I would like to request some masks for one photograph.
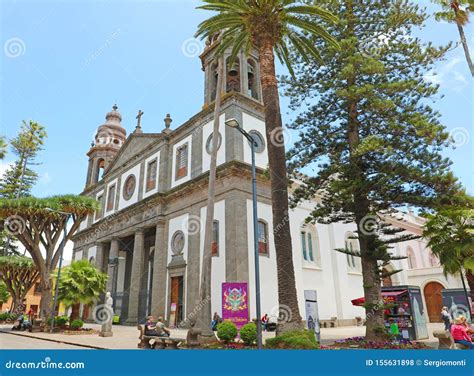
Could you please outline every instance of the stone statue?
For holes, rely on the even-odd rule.
[[[113,306],[113,299],[110,292],[106,292],[105,303],[106,304],[97,306],[94,311],[94,318],[96,322],[102,323],[102,327],[99,336],[104,337],[109,337],[113,336],[112,328],[112,324],[114,315]]]

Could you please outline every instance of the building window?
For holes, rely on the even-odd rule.
[[[116,190],[116,186],[115,184],[111,186],[110,186],[108,190],[107,205],[107,211],[110,211],[114,209],[115,198]]]
[[[308,261],[307,251],[306,242],[306,234],[305,232],[301,232],[301,243],[302,247],[303,257],[305,261]]]
[[[309,260],[312,262],[314,262],[313,247],[313,242],[312,235],[309,231],[306,235],[307,235],[307,237]]]
[[[261,133],[255,130],[251,130],[250,132],[249,130],[249,135],[253,138],[255,145],[255,152],[258,153],[262,153],[265,149],[265,142],[264,138],[261,134]],[[250,141],[249,144],[250,146]]]
[[[415,255],[412,249],[408,247],[407,252],[407,260],[409,269],[416,269],[417,267]]]
[[[259,254],[264,255],[268,255],[268,227],[267,223],[262,220],[258,220],[258,227],[257,225],[258,233],[258,246]]]
[[[206,142],[206,152],[210,155],[212,152],[213,137],[213,133],[210,134]],[[222,137],[220,133],[218,133],[218,144],[217,148],[219,151],[222,141]]]
[[[259,99],[259,94],[257,72],[257,65],[254,60],[248,58],[247,65],[248,83],[247,94],[251,97],[257,100]]]
[[[188,157],[188,145],[187,143],[177,148],[176,155],[176,180],[184,177],[187,175]]]
[[[126,201],[130,200],[133,195],[135,191],[136,185],[136,179],[135,175],[131,174],[126,178],[123,189],[123,197]]]
[[[211,251],[211,255],[214,256],[218,256],[219,252],[219,221],[215,220],[213,221],[212,234]]]
[[[356,254],[359,250],[358,239],[354,238],[354,234],[349,234],[346,236],[345,245],[345,249],[351,252],[356,252]],[[356,256],[350,254],[346,254],[346,258],[348,267],[351,270],[355,270],[360,271],[360,264]]]
[[[99,195],[98,197],[97,195],[97,200],[99,204],[99,208],[96,212],[95,217],[96,220],[102,217],[102,207],[103,195]]]
[[[147,170],[146,186],[146,190],[147,192],[156,188],[157,180],[157,159],[154,160],[148,163]]]
[[[437,257],[430,251],[429,254],[429,262],[431,267],[438,267],[439,265],[439,261]]]

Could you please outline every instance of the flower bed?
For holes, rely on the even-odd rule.
[[[405,340],[400,340],[380,342],[368,341],[363,337],[353,337],[335,341],[334,345],[328,346],[324,348],[331,349],[395,349],[425,349],[430,348],[422,343],[413,341]]]

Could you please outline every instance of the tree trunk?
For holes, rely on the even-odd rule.
[[[223,79],[225,68],[223,58],[219,58],[218,67],[218,76],[215,101],[211,160],[210,164],[208,194],[204,240],[203,259],[200,292],[200,310],[198,315],[199,319],[198,327],[202,330],[200,336],[202,342],[215,342],[216,338],[211,328],[212,315],[211,298],[211,284],[212,262],[211,248],[212,238],[212,232],[214,216],[215,187],[216,183],[216,173],[218,145],[219,124]]]
[[[80,315],[80,303],[76,303],[72,305],[71,309],[70,320],[72,322],[74,320],[78,319]]]
[[[271,185],[271,190],[273,221],[273,233],[277,264],[279,311],[279,324],[276,332],[281,333],[286,331],[303,329],[303,324],[299,310],[294,271],[291,234],[290,229],[288,205],[288,183],[286,157],[279,100],[278,86],[276,78],[273,45],[271,40],[262,38],[259,48],[261,71],[261,82],[265,115],[265,122]]]
[[[466,270],[466,277],[467,281],[470,291],[470,296],[472,301],[474,302],[474,274],[472,271],[468,270]]]
[[[460,36],[461,41],[469,68],[472,76],[474,77],[474,66],[471,58],[467,40],[464,31],[463,26],[458,22],[456,22],[457,26]]]
[[[40,277],[41,289],[42,287],[40,306],[40,317],[45,320],[52,317],[52,300],[53,302],[52,285],[49,272],[41,272]]]

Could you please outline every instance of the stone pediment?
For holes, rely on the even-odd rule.
[[[151,145],[158,142],[164,136],[161,134],[155,134],[133,133],[129,135],[126,141],[123,145],[113,161],[109,166],[105,173],[108,174],[115,170],[131,159],[140,154],[148,150]]]

